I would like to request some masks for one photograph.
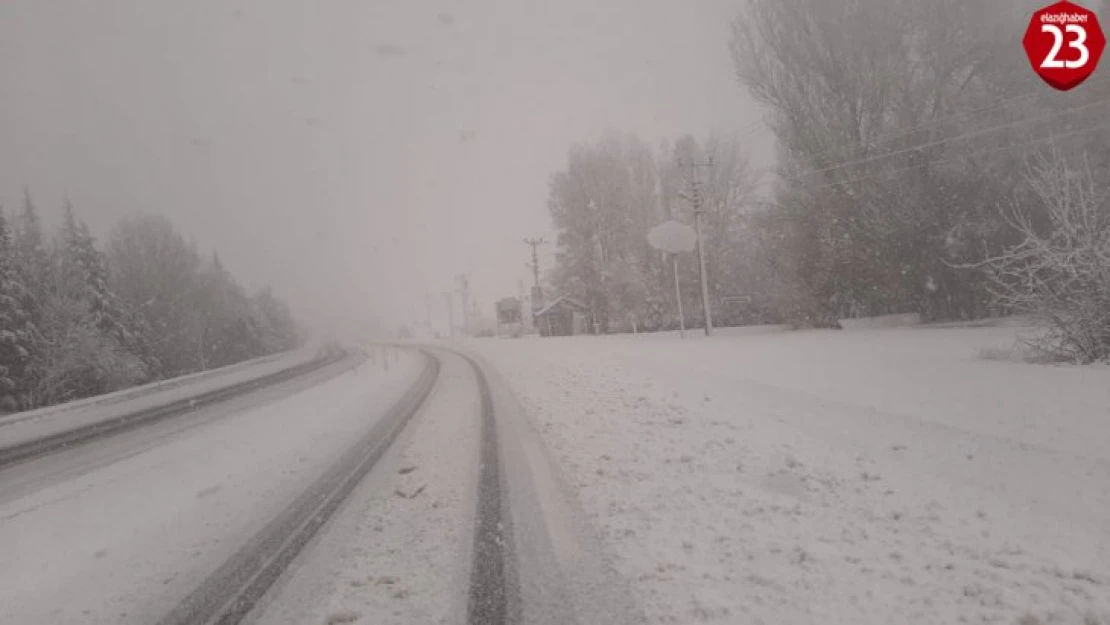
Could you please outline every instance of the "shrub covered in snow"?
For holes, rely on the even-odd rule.
[[[1034,347],[1070,360],[1086,363],[1110,360],[1110,205],[1105,186],[1099,184],[1088,162],[1076,168],[1056,153],[1031,165],[1027,174],[1028,187],[1043,203],[1044,215],[1031,215],[1015,211],[1006,217],[1024,239],[1003,254],[982,263],[989,277],[991,291],[1001,304],[1017,312],[1029,314],[1048,330]]]

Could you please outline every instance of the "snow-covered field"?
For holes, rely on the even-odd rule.
[[[705,338],[692,332],[687,340],[656,336],[475,341],[470,345],[500,370],[539,427],[605,541],[608,556],[632,585],[639,606],[653,623],[1005,623],[1036,617],[1042,623],[1110,624],[1110,370],[983,360],[984,349],[1008,347],[1019,330],[1014,328],[915,328],[850,332],[751,332]]]

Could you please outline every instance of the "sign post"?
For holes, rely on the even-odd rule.
[[[701,226],[701,217],[704,211],[698,207],[695,211],[695,229],[697,244],[697,248],[700,270],[700,281],[703,309],[705,329],[704,330],[707,337],[712,334],[712,323],[711,312],[708,289],[708,283],[704,245]]]
[[[672,262],[678,315],[680,324],[680,337],[685,339],[685,327],[678,268],[678,254],[684,252],[690,252],[694,250],[697,244],[697,233],[690,227],[674,220],[670,220],[651,229],[647,236],[649,245],[656,249],[670,254]]]
[[[679,282],[678,261],[678,254],[671,254],[675,289],[677,306],[680,324],[680,338],[685,338],[685,329],[683,308]]]

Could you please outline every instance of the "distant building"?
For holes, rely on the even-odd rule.
[[[509,336],[519,337],[523,332],[523,309],[522,302],[516,298],[503,298],[496,303],[496,333],[499,337],[506,332]]]
[[[569,336],[586,333],[588,326],[589,309],[583,304],[567,297],[560,297],[533,313],[535,325],[540,332],[541,336]]]

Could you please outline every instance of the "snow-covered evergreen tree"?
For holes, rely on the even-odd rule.
[[[144,361],[156,377],[174,377],[204,368],[198,348],[199,315],[194,294],[198,286],[200,260],[195,250],[166,218],[160,215],[142,214],[125,219],[114,227],[107,239],[106,250],[112,289],[131,313],[136,322],[134,326]]]
[[[203,271],[197,284],[195,307],[199,314],[200,336],[204,366],[208,368],[223,366],[251,358],[263,352],[260,330],[254,317],[250,300],[242,288],[224,267],[217,254],[213,254],[209,266]]]
[[[125,349],[132,349],[136,344],[136,339],[127,323],[127,316],[118,298],[109,286],[108,273],[104,256],[95,246],[95,241],[84,222],[77,219],[71,204],[66,200],[63,227],[64,246],[63,261],[65,267],[64,272],[75,288],[80,298],[86,302],[95,326]]]
[[[113,231],[106,254],[98,249],[89,229],[66,200],[61,227],[47,245],[38,211],[29,191],[25,190],[23,208],[11,222],[0,215],[0,413],[51,404],[116,390],[149,379],[185,374],[200,369],[217,367],[296,346],[297,328],[287,307],[267,290],[250,298],[214,253],[206,267],[195,252],[164,218],[146,216],[129,220]]]
[[[14,221],[12,229],[15,251],[15,259],[28,290],[37,301],[41,301],[49,286],[51,258],[46,246],[40,217],[29,190],[25,188],[23,209]]]
[[[299,344],[299,331],[295,320],[288,306],[274,295],[270,287],[265,287],[255,295],[252,302],[261,336],[263,352],[267,354],[293,349]]]
[[[6,217],[0,212],[0,411],[9,412],[27,407],[30,402],[28,371],[36,332],[28,308],[30,298],[16,265],[12,262],[16,256],[13,241]]]
[[[62,226],[54,245],[53,276],[47,298],[42,304],[44,342],[36,361],[36,397],[40,403],[54,403],[109,392],[143,381],[146,377],[144,364],[131,352],[132,335],[123,323],[126,318],[115,297],[107,286],[107,273],[103,259],[85,225],[75,217],[72,207],[67,200]]]

